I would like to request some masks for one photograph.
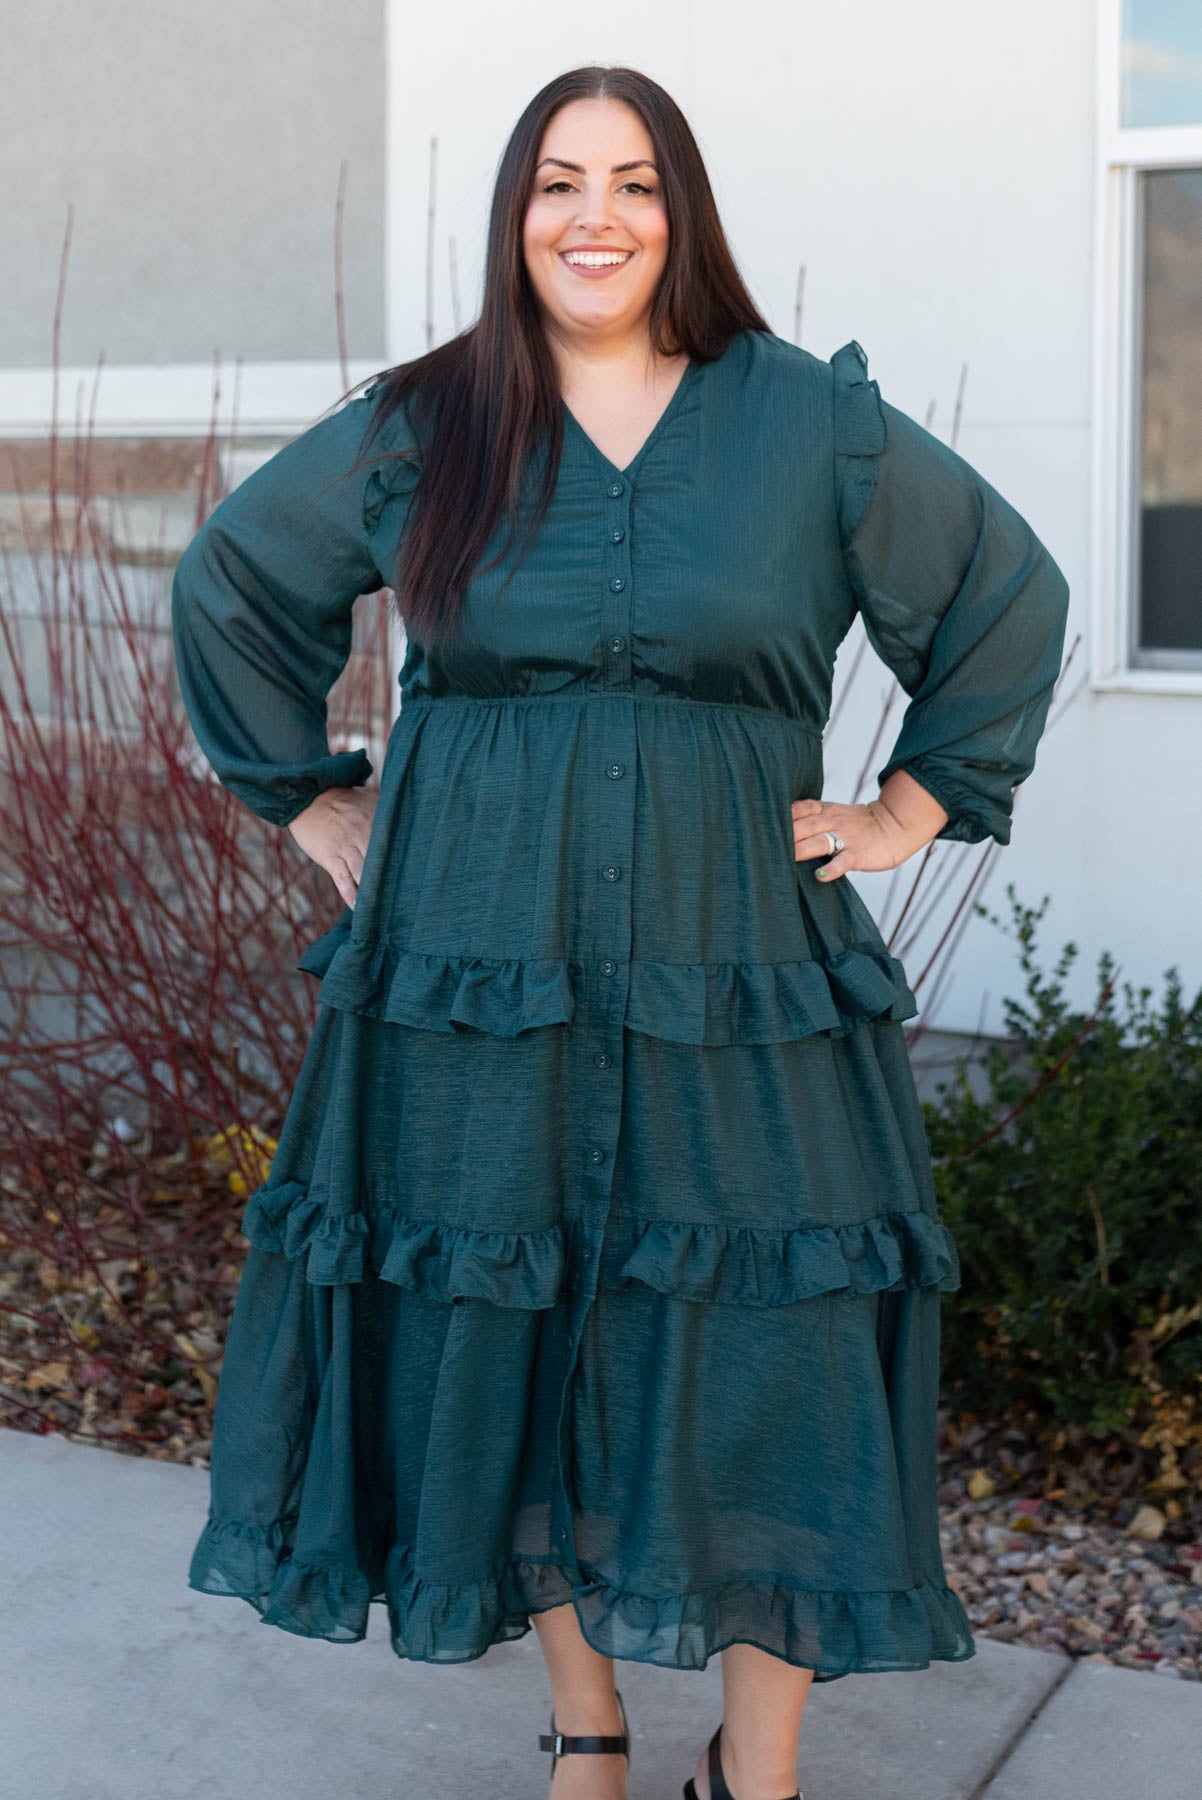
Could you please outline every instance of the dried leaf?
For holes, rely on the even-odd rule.
[[[52,1361],[29,1372],[22,1384],[26,1390],[35,1391],[47,1388],[63,1388],[69,1385],[71,1380],[71,1366],[65,1361]]]
[[[1166,1515],[1160,1508],[1147,1504],[1142,1504],[1137,1509],[1126,1529],[1126,1534],[1143,1540],[1152,1541],[1158,1540],[1163,1534],[1167,1520]]]

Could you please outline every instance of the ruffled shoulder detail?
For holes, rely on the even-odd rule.
[[[390,497],[410,495],[417,486],[422,470],[420,447],[406,409],[401,407],[382,428],[380,435],[381,462],[370,471],[365,485],[363,501],[363,520],[369,531],[377,526]],[[373,407],[386,386],[385,378],[379,377],[371,382],[359,397]]]
[[[877,479],[876,458],[884,451],[886,438],[885,422],[878,383],[867,375],[868,359],[861,345],[853,338],[830,357],[833,373],[833,429],[839,520],[843,544],[847,544],[861,520]]]
[[[416,458],[418,453],[414,450],[390,454],[387,461],[370,471],[365,488],[363,507],[363,519],[370,530],[379,524],[385,505],[391,497],[408,495],[416,488],[421,474],[421,464]]]

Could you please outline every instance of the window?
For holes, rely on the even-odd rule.
[[[1202,9],[1196,0],[1123,0],[1120,125],[1126,128],[1202,124]]]
[[[1095,482],[1093,679],[1096,685],[1202,693],[1202,0],[1104,0],[1099,9],[1099,235],[1097,356],[1094,388],[1098,451]]]
[[[1130,658],[1136,666],[1202,666],[1202,168],[1144,172],[1140,178],[1141,245],[1138,496],[1135,627]]]

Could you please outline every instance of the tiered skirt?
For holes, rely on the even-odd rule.
[[[913,1669],[974,1654],[969,1624],[939,1555],[935,1444],[941,1296],[960,1282],[955,1246],[939,1215],[902,1022],[918,1010],[905,976],[846,877],[825,888],[792,852],[788,802],[809,789],[809,734],[673,702],[639,712],[638,831],[615,866],[604,830],[579,802],[605,746],[605,717],[550,702],[524,709],[419,705],[392,739],[359,898],[300,964],[321,983],[318,1017],[268,1178],[242,1220],[250,1245],[227,1341],[216,1409],[210,1511],[187,1577],[196,1590],[242,1597],[271,1625],[335,1642],[361,1640],[379,1602],[398,1657],[463,1662],[529,1630],[533,1613],[572,1603],[586,1638],[603,1654],[690,1669],[741,1640],[832,1680],[849,1672]],[[543,745],[538,797],[500,807],[481,847],[455,809],[489,797],[490,758],[514,776],[530,742]],[[612,914],[595,923],[589,890],[616,868],[627,889],[628,959],[605,957]],[[709,768],[691,833],[658,802],[652,772],[674,767],[673,795]],[[463,756],[464,780],[426,789],[438,820],[424,818],[423,769]],[[602,1092],[620,1109],[613,1151],[593,1150]],[[619,1031],[608,998],[616,970],[623,1004]],[[731,805],[715,797],[714,767],[730,778]],[[544,755],[549,726],[564,733],[555,757]]]

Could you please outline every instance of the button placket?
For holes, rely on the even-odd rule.
[[[614,476],[606,482],[605,594],[602,605],[602,621],[609,654],[604,671],[606,697],[594,712],[604,736],[604,759],[599,762],[598,799],[600,884],[594,903],[595,943],[603,953],[597,963],[594,1062],[593,1086],[596,1103],[591,1116],[606,1123],[605,1132],[594,1132],[589,1156],[595,1196],[589,1195],[599,1247],[612,1199],[612,1177],[622,1098],[623,1022],[628,984],[632,925],[628,871],[633,853],[634,785],[625,775],[632,762],[636,741],[630,664],[631,576],[629,541],[631,482]],[[597,1255],[589,1285],[595,1291]]]
[[[629,545],[630,482],[614,478],[606,482],[605,519],[606,550],[604,559],[605,591],[602,607],[602,625],[607,651],[603,673],[605,687],[628,685],[630,680],[629,599],[631,580]]]
[[[580,1109],[575,1118],[583,1200],[578,1230],[571,1235],[576,1248],[568,1313],[568,1359],[558,1423],[558,1472],[552,1503],[553,1542],[569,1567],[576,1568],[572,1517],[572,1384],[584,1328],[600,1280],[606,1224],[610,1213],[623,1101],[625,1049],[623,1026],[629,986],[632,921],[630,869],[633,860],[636,783],[631,778],[637,745],[630,649],[632,571],[630,560],[630,482],[606,477],[603,504],[602,630],[600,684],[587,710],[586,745],[595,772],[597,836],[594,846],[592,902],[585,946],[583,1005],[578,1015]]]

